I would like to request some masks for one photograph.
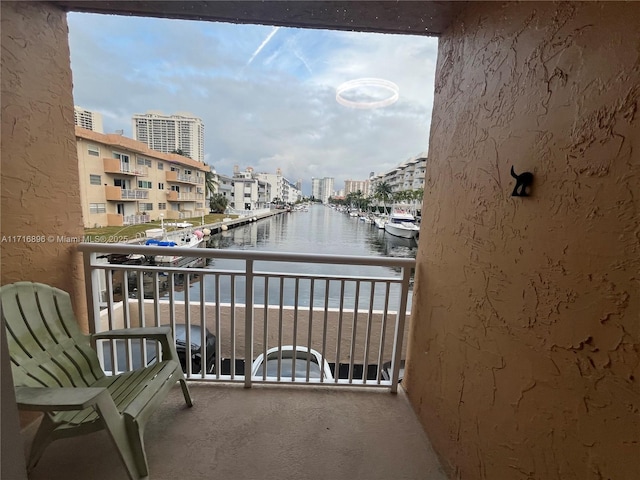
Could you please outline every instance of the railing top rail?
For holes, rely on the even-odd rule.
[[[127,244],[107,243],[80,243],[77,247],[80,252],[111,254],[109,253],[129,254],[158,255],[171,255],[198,258],[210,258],[267,261],[272,261],[303,263],[340,264],[400,267],[410,268],[415,266],[415,259],[409,258],[367,256],[335,255],[296,253],[288,253],[264,251],[232,250],[224,250],[204,248],[198,248],[195,252],[193,248],[183,247],[163,247]]]

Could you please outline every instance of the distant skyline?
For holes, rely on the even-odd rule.
[[[168,115],[187,113],[202,119],[205,126],[205,161],[220,173],[231,175],[235,164],[242,170],[250,166],[257,172],[275,173],[277,167],[292,182],[302,179],[304,194],[310,195],[311,178],[334,177],[336,190],[344,188],[344,180],[365,180],[371,172],[382,173],[427,150],[433,100],[437,39],[430,37],[350,32],[74,13],[68,13],[74,104],[103,114],[105,134],[120,130],[132,138],[131,117],[156,110]],[[399,86],[398,101],[378,109],[353,108],[336,102],[336,89],[343,83],[361,78],[381,79]],[[344,97],[355,102],[369,102],[387,98],[391,93],[385,88],[363,86],[344,93]]]

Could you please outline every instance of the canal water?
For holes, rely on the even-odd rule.
[[[386,256],[416,258],[417,246],[415,240],[395,237],[373,225],[323,205],[311,205],[307,211],[297,211],[277,215],[210,236],[206,248],[261,251],[362,256]],[[400,277],[399,269],[384,267],[352,266],[348,272],[340,272],[335,265],[311,264],[296,264],[264,261],[254,263],[254,270],[259,271],[308,274],[334,274],[356,276],[361,275],[386,277]],[[243,263],[237,260],[211,259],[206,267],[218,270],[237,270],[243,268]],[[205,277],[205,301],[214,301],[215,289],[213,278]],[[329,297],[329,307],[338,307],[341,295],[337,284],[332,286]],[[315,288],[314,305],[321,307],[324,303],[324,284],[318,283]],[[287,282],[284,288],[285,304],[292,305],[294,297],[294,282]],[[221,302],[229,302],[231,289],[228,281],[220,281]],[[301,284],[299,291],[299,306],[308,305],[311,292]],[[264,282],[257,278],[255,282],[256,304],[264,297]],[[196,276],[190,290],[191,300],[199,300],[200,292],[199,280]],[[236,286],[236,301],[243,302],[244,280],[238,276]],[[280,294],[278,285],[269,284],[269,300],[276,303]],[[375,291],[375,308],[383,308],[383,293],[381,284]],[[347,285],[345,296],[345,309],[355,297],[353,285]],[[364,285],[359,298],[368,298],[369,294]],[[177,292],[176,298],[180,300],[184,293]]]

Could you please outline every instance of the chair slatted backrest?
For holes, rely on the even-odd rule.
[[[91,346],[88,336],[84,335],[76,322],[69,295],[63,291],[43,284],[27,282],[19,282],[0,287],[0,297],[2,309],[2,317],[5,324],[15,386],[44,387],[78,387],[89,386],[105,375],[101,368],[95,351]]]

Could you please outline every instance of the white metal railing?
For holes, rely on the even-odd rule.
[[[279,383],[341,385],[384,387],[396,392],[403,350],[413,259],[222,250],[204,248],[162,247],[121,244],[82,243],[77,247],[83,252],[91,333],[116,328],[167,325],[193,325],[183,329],[183,368],[188,379],[244,383],[247,388],[254,383]],[[158,346],[140,345],[137,350],[128,343],[122,366],[118,364],[118,344],[106,342],[97,347],[113,361],[112,370],[119,371],[152,359]],[[123,259],[135,255],[149,259],[171,255],[193,260],[187,264],[160,265],[106,262],[108,254]],[[254,358],[262,355],[265,363],[259,373],[251,371]],[[288,359],[288,349],[302,358],[298,361]],[[390,362],[387,378],[381,366]]]
[[[146,223],[150,222],[150,216],[148,215],[128,215],[123,217],[123,225],[134,225]]]

